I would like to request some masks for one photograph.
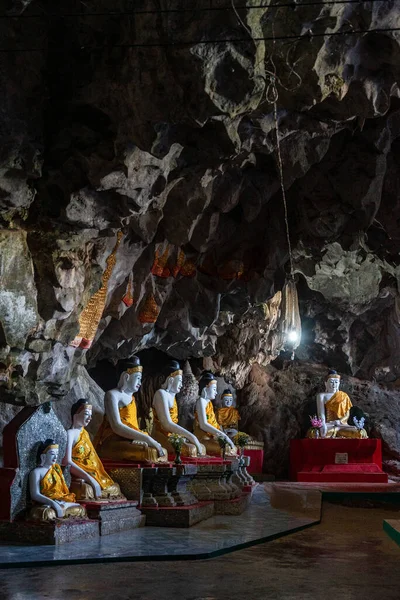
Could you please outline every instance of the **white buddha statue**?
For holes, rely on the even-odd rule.
[[[30,513],[31,518],[45,521],[72,516],[85,517],[86,513],[85,509],[75,501],[75,495],[69,491],[60,466],[57,462],[58,459],[59,447],[53,440],[49,439],[39,446],[40,465],[31,472],[29,478],[29,488],[32,501],[40,506],[33,507]]]
[[[85,428],[90,422],[92,418],[92,407],[86,399],[80,399],[71,407],[72,426],[67,432],[67,448],[63,463],[70,465],[70,469],[71,475],[76,479],[71,484],[78,499],[82,500],[105,499],[124,499],[118,484],[114,482],[106,472],[100,459]]]
[[[200,441],[205,446],[207,454],[217,456],[221,456],[222,450],[218,440],[219,437],[224,438],[227,444],[227,455],[236,455],[236,447],[228,435],[224,433],[217,421],[215,415],[212,401],[215,400],[217,393],[217,382],[213,374],[209,372],[204,372],[199,382],[199,389],[200,395],[196,403],[194,432]]]
[[[230,389],[226,388],[221,395],[221,407],[217,409],[216,414],[217,421],[222,430],[232,439],[236,436],[239,430],[238,425],[240,418],[239,410],[233,406],[233,395]]]
[[[183,373],[177,361],[172,361],[165,367],[164,371],[166,378],[162,388],[156,391],[153,401],[153,414],[154,418],[152,436],[172,454],[175,452],[168,439],[170,434],[174,433],[185,437],[188,441],[183,444],[181,452],[182,456],[189,456],[193,457],[205,455],[205,449],[194,434],[178,425],[178,407],[175,395],[182,389]]]
[[[325,392],[317,394],[317,413],[322,422],[322,426],[320,432],[322,438],[355,438],[360,439],[368,437],[365,429],[359,429],[356,427],[348,424],[352,402],[347,394],[339,390],[340,384],[340,375],[334,370],[330,370],[327,377],[325,387]],[[314,428],[310,428],[306,436],[311,438],[315,437],[315,432]]]
[[[107,392],[105,396],[105,415],[101,426],[95,438],[94,444],[100,457],[115,460],[127,460],[135,462],[145,462],[150,463],[167,461],[167,452],[158,441],[140,429],[138,424],[136,402],[133,395],[140,389],[142,378],[142,369],[139,358],[135,356],[128,361],[120,363],[120,376],[118,387]]]

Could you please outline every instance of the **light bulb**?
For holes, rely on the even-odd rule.
[[[298,340],[298,335],[296,331],[294,330],[293,330],[288,333],[288,340],[291,342],[297,342]]]

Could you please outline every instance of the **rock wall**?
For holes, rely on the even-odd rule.
[[[55,3],[13,0],[1,21],[0,83],[4,92],[0,132],[0,400],[18,406],[53,400],[68,403],[75,391],[88,385],[83,370],[153,348],[181,360],[204,360],[236,387],[243,388],[257,366],[266,367],[282,351],[279,296],[289,264],[280,184],[272,92],[277,88],[277,116],[295,271],[298,277],[304,338],[296,356],[304,362],[336,366],[342,373],[382,384],[392,398],[399,376],[398,216],[400,212],[398,163],[400,150],[399,43],[396,4],[363,2],[343,5],[262,7],[254,0],[248,0],[235,12],[226,0],[215,0],[212,11],[203,0],[171,6],[168,0],[120,2],[102,0],[92,7],[75,0]],[[88,304],[94,293],[95,334],[80,347],[76,342]],[[380,33],[325,36],[321,34],[381,28]]]

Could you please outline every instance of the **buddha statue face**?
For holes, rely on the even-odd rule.
[[[140,389],[142,381],[142,372],[137,372],[130,374],[129,377],[128,385],[132,392],[134,393],[138,391]]]
[[[73,418],[73,424],[75,428],[87,427],[90,422],[92,418],[92,408],[89,404],[85,406],[75,414]]]
[[[222,397],[222,405],[227,408],[232,406],[233,404],[233,396],[227,394]]]
[[[56,448],[49,448],[45,453],[41,454],[40,458],[41,460],[41,466],[50,468],[50,467],[56,463],[57,463],[59,450],[58,451],[58,447]]]
[[[205,388],[206,390],[206,396],[209,400],[213,400],[216,398],[217,392],[217,384],[216,382],[212,382]]]
[[[168,377],[167,381],[167,385],[166,389],[170,392],[175,394],[180,392],[182,388],[183,383],[183,379],[182,374],[176,374],[178,375]]]
[[[336,377],[329,377],[327,378],[325,386],[326,392],[331,393],[335,393],[339,390],[340,384],[340,378]]]

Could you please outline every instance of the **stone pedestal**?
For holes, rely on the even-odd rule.
[[[230,499],[231,500],[215,501],[214,504],[214,511],[216,515],[239,515],[243,513],[250,505],[251,501],[251,493],[242,493],[238,498]]]
[[[99,529],[100,535],[106,535],[137,528],[145,525],[145,517],[137,508],[137,502],[116,501],[114,502],[96,502],[80,503],[85,506],[88,515],[90,519],[96,519],[99,523]]]
[[[146,515],[146,525],[161,527],[178,527],[183,528],[190,527],[213,516],[214,512],[214,503],[211,501],[207,502],[199,502],[190,506],[182,506],[159,508],[142,508],[142,512]]]
[[[177,506],[189,506],[197,503],[198,501],[194,495],[189,489],[190,485],[197,473],[197,466],[193,464],[182,464],[180,465],[175,465],[173,472],[170,477],[168,483],[168,490],[173,498]]]
[[[142,501],[142,472],[143,470],[139,464],[103,460],[104,467],[112,479],[118,483],[123,494],[128,500],[137,502],[140,504]]]
[[[85,541],[89,538],[95,538],[99,536],[99,522],[96,520],[70,518],[65,520],[57,519],[53,522],[47,522],[49,523],[24,521],[20,520],[11,522],[0,521],[0,539],[3,541],[15,542],[27,545],[58,545],[79,540]]]

